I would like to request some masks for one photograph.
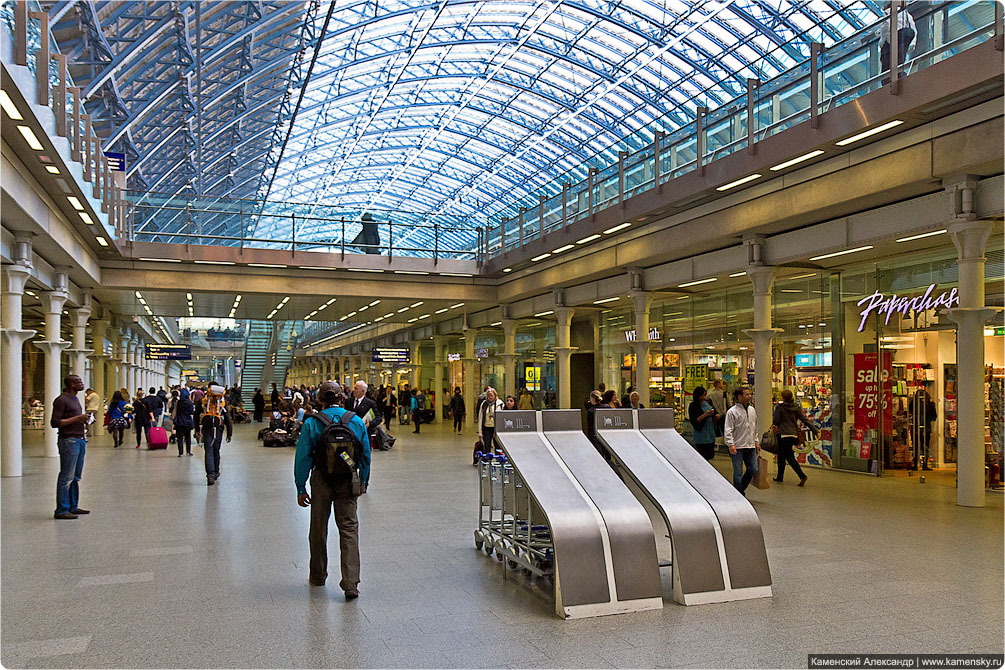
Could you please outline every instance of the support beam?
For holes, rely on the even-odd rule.
[[[34,335],[35,331],[22,329],[22,302],[24,290],[32,271],[31,237],[27,236],[17,236],[14,247],[14,263],[4,266],[2,292],[2,361],[0,372],[0,396],[2,435],[0,446],[0,474],[4,477],[17,477],[22,475],[22,431],[21,410],[23,381],[22,350],[24,342]]]

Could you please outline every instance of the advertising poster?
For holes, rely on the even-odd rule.
[[[877,370],[878,355],[874,353],[854,354],[854,424],[856,429],[878,430],[879,388],[883,387],[882,403],[884,431],[890,431],[893,425],[891,376],[892,372],[892,355],[888,352],[882,352],[882,366]]]
[[[703,364],[699,365],[695,364],[690,364],[685,366],[685,371],[683,383],[683,390],[686,395],[691,395],[697,386],[707,386],[708,372],[708,364]]]
[[[541,373],[541,369],[539,366],[525,365],[525,376],[526,388],[530,391],[540,391]]]

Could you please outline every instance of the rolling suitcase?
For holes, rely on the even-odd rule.
[[[168,436],[165,428],[159,426],[155,426],[150,428],[148,444],[148,448],[152,450],[161,449],[166,449],[168,445]]]

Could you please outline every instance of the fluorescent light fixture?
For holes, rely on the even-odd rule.
[[[94,223],[93,219],[85,212],[78,212],[81,219],[85,224],[89,224],[93,225]]]
[[[759,173],[755,173],[723,185],[716,188],[717,191],[725,191],[735,187],[755,180],[763,176]]]
[[[18,129],[31,149],[38,151],[44,150],[44,148],[30,128],[26,126],[18,125]]]
[[[140,298],[142,298],[142,294],[138,291],[134,291],[134,293],[135,297]]]
[[[512,268],[510,267],[509,268],[505,268],[501,271],[504,273],[507,273],[512,272]]]
[[[450,309],[454,309],[462,307],[465,303],[461,302],[463,303],[458,303],[450,306]]]
[[[812,261],[821,260],[857,252],[872,249],[874,245],[867,245],[865,246],[859,247],[812,257],[808,260]]]
[[[141,257],[137,260],[143,261],[156,262],[161,262],[182,263],[181,259],[159,258]]]
[[[344,318],[350,318],[356,315],[357,313],[358,312],[354,311],[346,315]]]
[[[15,121],[19,121],[23,120],[23,117],[12,101],[9,97],[6,91],[0,91],[0,105],[10,118]]]
[[[393,274],[417,275],[428,275],[431,273],[424,271],[413,271],[399,270],[395,270]]]
[[[193,299],[193,297],[191,293],[186,293],[186,298],[188,301],[192,301]]]
[[[51,173],[52,174],[60,174],[59,170],[56,166],[48,165],[46,166],[45,167],[47,172]]]
[[[710,278],[683,283],[678,285],[678,287],[682,288],[702,284],[709,283],[717,281],[716,277]]]
[[[226,261],[197,260],[193,263],[198,264],[223,265],[236,265],[236,262]]]
[[[896,240],[897,243],[906,242],[933,236],[939,235],[947,232],[947,228],[934,231],[910,236],[902,238]]]
[[[336,302],[337,298],[334,298],[334,297],[330,299],[325,303],[325,307],[326,307]]]
[[[546,252],[546,253],[536,256],[532,258],[531,259],[532,262],[535,262],[543,260],[551,256],[552,255],[550,252]]]
[[[394,314],[394,312],[393,312],[383,315],[383,318],[388,318],[393,316]]]
[[[595,234],[586,237],[576,242],[577,245],[581,244],[585,244],[600,238],[602,236],[599,234]]]
[[[501,320],[496,322],[492,323],[491,322],[490,326],[501,326],[502,324]]]
[[[603,234],[611,234],[632,226],[630,222],[626,222],[603,231]]]
[[[374,306],[381,303],[381,300],[377,299],[369,303],[368,306]]]
[[[900,125],[904,123],[902,120],[894,120],[889,122],[845,139],[840,141],[836,142],[836,146],[845,146],[860,140],[882,132]]]
[[[465,277],[471,277],[474,275],[467,273],[459,273],[445,272],[441,272],[440,275],[442,276]]]
[[[824,153],[826,153],[822,150],[816,150],[769,168],[772,171],[777,171],[782,170],[791,166],[811,159]]]
[[[326,266],[299,266],[300,269],[315,270],[324,270],[333,269]]]
[[[986,337],[994,336],[994,330],[992,329],[984,329],[982,334]]]
[[[537,317],[541,317],[553,314],[553,310],[549,310],[543,312],[537,313],[533,316]]]
[[[437,310],[433,313],[438,314],[444,313],[448,311],[448,308],[444,308]]]
[[[76,197],[72,196],[67,196],[68,201],[74,209],[75,209],[83,212],[84,208],[80,202]]]
[[[108,244],[107,240],[103,237],[97,237],[96,239],[99,245],[103,247],[107,247],[109,245]]]
[[[818,326],[825,326],[827,325],[826,322],[820,322],[819,321]]]
[[[747,274],[746,271],[740,271],[742,272],[733,273],[729,275],[730,278],[734,278],[744,276]]]
[[[621,298],[618,296],[614,297],[611,297],[603,299],[593,301],[593,304],[602,304],[619,300]]]
[[[408,323],[412,323],[418,321],[418,317],[413,317],[406,322]]]
[[[385,317],[383,316],[379,316],[381,317],[376,317],[374,320],[374,322],[378,322],[384,320]]]
[[[425,319],[430,317],[430,314],[428,313],[426,314],[424,314],[418,317],[419,320]]]
[[[804,291],[797,289],[780,289],[780,292],[793,293],[801,293]]]
[[[364,305],[358,309],[358,312],[362,312],[368,309],[369,309],[369,305]]]
[[[551,252],[553,254],[557,254],[574,248],[575,244],[566,244],[556,249]]]
[[[406,307],[403,307],[395,311],[398,313],[402,313],[408,310],[410,308]]]
[[[805,273],[807,274],[798,275],[791,277],[787,278],[794,280],[798,279],[802,279],[816,276],[816,273]]]
[[[358,272],[381,273],[384,271],[379,269],[359,268],[347,268],[348,271]]]
[[[276,268],[286,268],[286,265],[278,264],[251,263],[248,264],[249,267]]]
[[[409,306],[411,308],[415,308],[424,304],[423,300],[418,302],[414,303]]]

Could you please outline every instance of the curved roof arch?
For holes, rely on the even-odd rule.
[[[400,223],[454,219],[482,223],[511,215],[527,197],[610,161],[651,141],[655,131],[672,132],[693,121],[698,106],[715,108],[742,95],[748,78],[770,79],[806,61],[810,42],[836,43],[875,22],[887,7],[876,0],[384,0],[378,3],[266,0],[200,3],[195,0],[42,0],[61,51],[70,57],[73,82],[85,91],[86,107],[107,150],[126,152],[129,186],[170,196],[257,200],[301,203],[302,210],[400,212]],[[180,231],[182,217],[166,209],[161,217],[146,210],[144,224],[150,230]],[[234,235],[242,221],[224,215],[211,217],[213,231]],[[264,237],[280,233],[265,215],[244,232]]]

